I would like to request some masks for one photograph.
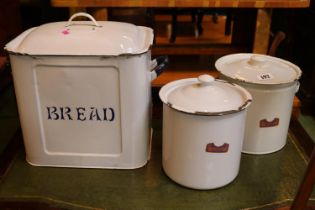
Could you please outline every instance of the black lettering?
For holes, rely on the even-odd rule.
[[[63,107],[60,107],[60,119],[63,120],[64,120]]]
[[[66,106],[67,107],[60,107],[60,119],[63,120],[65,119],[65,116],[69,117],[68,118],[68,120],[72,120],[72,118],[70,114],[71,110],[70,108]]]
[[[110,107],[104,108],[90,107],[88,108],[84,107],[80,107],[72,108],[67,106],[63,107],[49,106],[51,107],[46,106],[48,116],[48,120],[69,120],[88,121],[107,121],[111,122],[115,120],[115,111],[114,109]],[[77,116],[75,118],[74,115],[76,112]],[[72,111],[73,109],[73,113],[72,115]]]
[[[106,112],[107,112],[107,108],[103,108],[103,116],[104,116],[103,120],[106,121],[107,121],[107,117]]]
[[[111,118],[107,120],[110,121],[114,121],[115,117],[114,109],[112,108],[108,108],[108,110],[109,110],[111,114]],[[106,120],[107,118],[107,109],[105,109],[106,111],[105,110],[106,116]]]
[[[84,116],[85,108],[83,107],[78,107],[76,108],[77,112],[77,120],[84,121],[86,120],[86,117]]]
[[[90,120],[94,120],[101,121],[101,119],[98,113],[98,110],[94,107],[90,107],[91,110],[90,115],[89,121]]]
[[[57,107],[53,106],[51,107],[47,107],[48,115],[48,119],[51,120],[57,120],[59,119],[59,115],[57,113]]]
[[[265,75],[261,75],[261,79],[270,79],[270,75],[266,74]]]
[[[71,114],[70,116],[71,111],[70,107],[64,107],[65,112],[61,112],[63,117],[66,115],[70,121],[71,120],[72,120]]]

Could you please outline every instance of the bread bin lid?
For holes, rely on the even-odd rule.
[[[166,104],[172,108],[182,112],[199,115],[223,115],[241,111],[247,107],[253,99],[247,90],[237,85],[221,80],[215,80],[212,76],[204,74],[196,78],[183,79],[175,81],[163,86],[159,93],[161,100]]]
[[[272,85],[273,84],[284,84],[293,82],[297,80],[301,77],[301,72],[300,68],[292,63],[282,59],[266,55],[258,54],[244,53],[239,54],[233,54],[221,57],[216,61],[215,65],[218,71],[225,76],[233,79],[248,83]]]
[[[139,26],[127,23],[108,21],[97,21],[90,15],[86,13],[76,13],[70,18],[68,22],[57,22],[45,24],[28,30],[6,45],[5,49],[11,53],[34,55],[92,55],[115,56],[125,54],[140,54],[148,51],[153,42],[153,30],[147,27]],[[89,18],[89,21],[74,21],[72,20],[79,16],[83,16]]]

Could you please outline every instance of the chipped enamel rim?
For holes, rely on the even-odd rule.
[[[162,87],[159,93],[160,98],[163,103],[169,107],[177,111],[184,113],[193,115],[206,116],[219,116],[231,114],[235,113],[240,112],[245,109],[250,105],[252,101],[252,97],[248,91],[240,86],[236,84],[223,80],[215,79],[215,81],[226,83],[233,86],[235,88],[239,90],[243,95],[244,99],[244,103],[236,109],[218,112],[207,112],[193,111],[186,109],[182,107],[179,107],[169,102],[167,98],[170,93],[174,90],[180,87],[186,86],[187,85],[198,84],[199,82],[197,78],[186,78],[188,79],[183,79],[174,81],[167,84]]]

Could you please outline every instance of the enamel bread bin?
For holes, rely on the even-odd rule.
[[[105,21],[96,22],[89,14],[79,13],[71,17],[69,21],[44,24],[26,31],[6,45],[5,49],[9,52],[12,67],[14,83],[26,152],[26,159],[31,165],[48,166],[131,169],[145,165],[148,159],[151,131],[149,124],[150,118],[151,98],[150,83],[165,66],[163,62],[157,65],[155,61],[151,61],[150,49],[153,39],[153,32],[150,28],[124,23]],[[90,21],[72,21],[76,16],[86,16]]]

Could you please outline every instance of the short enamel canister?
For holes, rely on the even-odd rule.
[[[20,119],[26,151],[26,159],[30,164],[40,166],[85,167],[90,168],[110,168],[129,169],[141,167],[147,163],[149,156],[151,131],[150,127],[151,97],[151,81],[166,67],[167,59],[160,59],[152,60],[150,51],[153,40],[153,29],[121,22],[97,21],[91,16],[85,13],[77,13],[71,17],[69,21],[49,23],[27,30],[9,43],[5,47],[10,57]],[[84,21],[73,21],[77,16],[84,16],[90,20]]]
[[[245,53],[246,54],[233,54],[222,57],[216,61],[215,65],[220,74],[220,78],[236,83],[242,86],[250,92],[253,98],[253,103],[249,108],[246,123],[245,140],[244,138],[243,152],[253,154],[266,154],[278,151],[286,145],[287,137],[293,102],[294,97],[299,88],[299,84],[298,80],[301,76],[301,72],[300,68],[292,63],[282,59],[266,55]]]
[[[221,80],[216,80],[212,77],[208,75],[202,75],[197,78],[192,78],[179,80],[169,83],[162,87],[159,94],[163,104],[163,133],[162,162],[163,168],[168,177],[174,181],[184,186],[195,189],[212,189],[224,186],[233,181],[238,175],[245,127],[246,111],[252,100],[251,95],[243,88],[237,85]]]

